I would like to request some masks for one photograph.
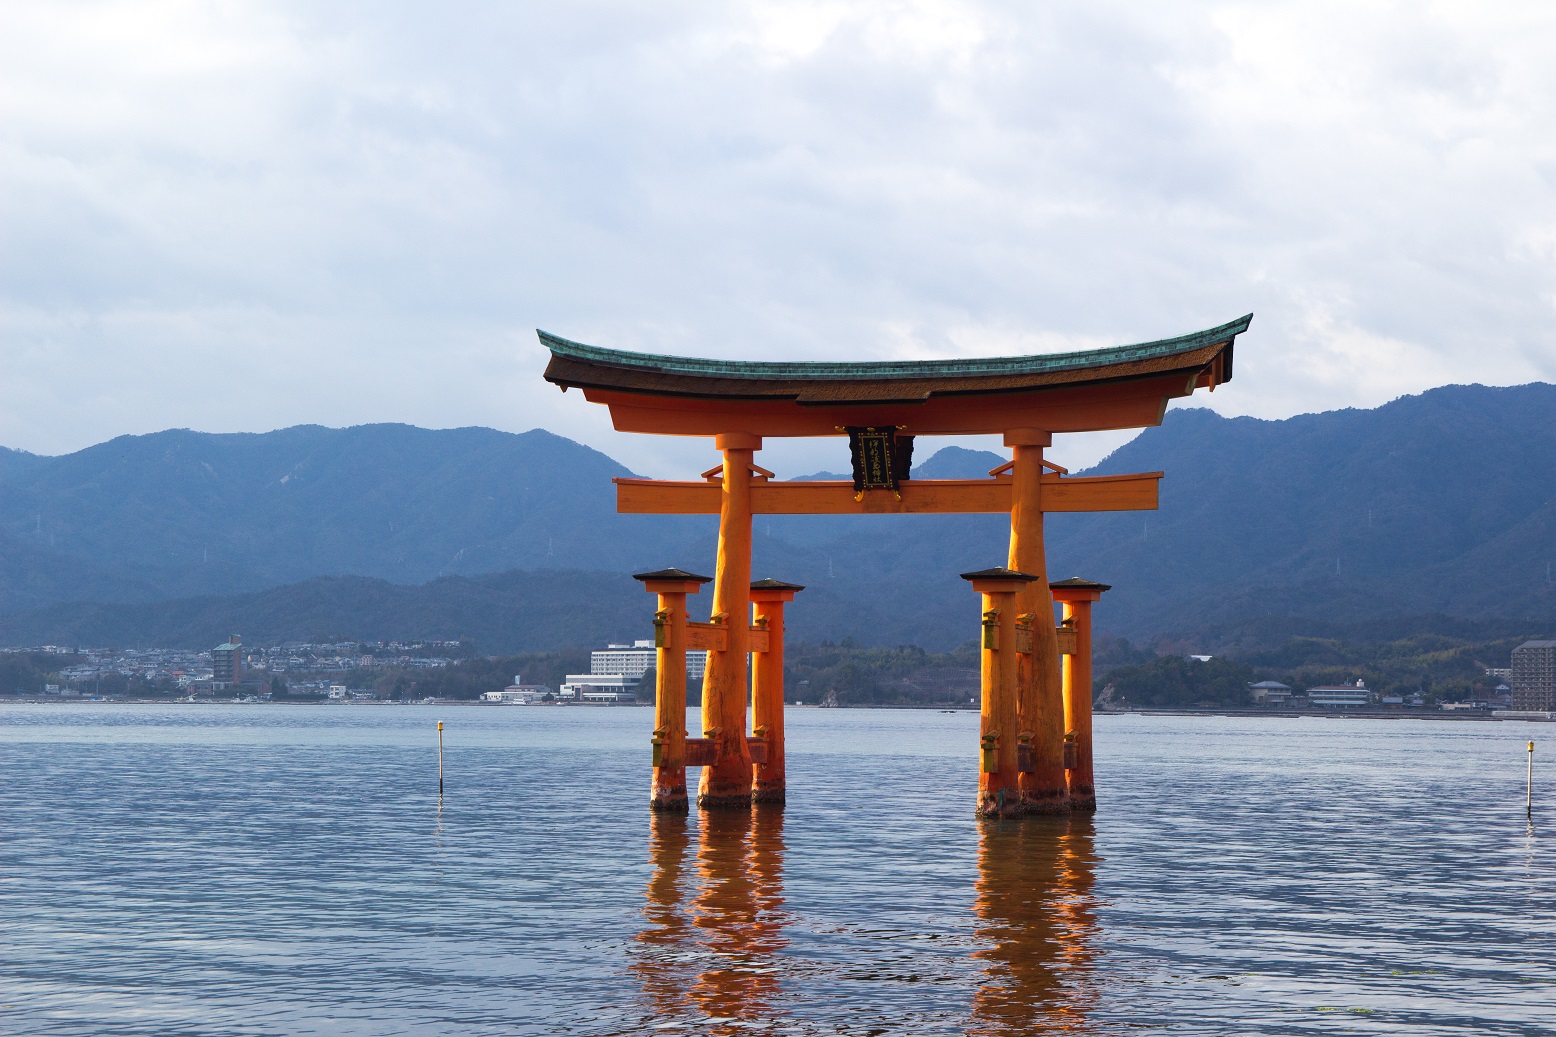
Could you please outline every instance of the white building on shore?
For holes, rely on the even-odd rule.
[[[1370,705],[1373,701],[1373,695],[1362,680],[1357,680],[1354,685],[1324,686],[1309,688],[1307,694],[1310,705],[1329,707],[1356,707]]]
[[[635,703],[638,699],[637,691],[641,678],[622,674],[592,674],[568,674],[565,683],[561,685],[558,697],[560,701],[600,704]]]
[[[564,702],[583,702],[601,704],[639,701],[638,689],[644,675],[656,664],[656,650],[652,640],[637,640],[629,644],[609,644],[605,649],[592,651],[589,674],[569,674],[559,690],[558,699]],[[706,651],[687,651],[687,677],[689,682],[701,680],[705,671]]]
[[[598,650],[591,653],[590,674],[606,674],[617,673],[632,677],[640,678],[655,664],[656,650],[652,640],[637,640],[630,644],[609,644],[605,650]],[[703,651],[687,651],[687,676],[689,681],[700,680],[704,674],[707,653]]]
[[[499,691],[482,693],[481,701],[502,704],[532,704],[543,701],[546,696],[551,694],[551,689],[545,685],[526,685],[522,680],[522,675],[515,674],[514,683]]]

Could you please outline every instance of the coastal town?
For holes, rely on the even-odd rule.
[[[87,699],[105,701],[144,699],[244,699],[252,701],[309,696],[337,700],[378,698],[370,689],[373,673],[384,668],[437,669],[447,666],[461,654],[459,641],[290,643],[272,646],[248,646],[236,635],[206,651],[172,648],[96,648],[47,645],[23,649],[0,649],[0,660],[13,656],[46,657],[51,660],[50,679],[33,687],[16,686],[3,689],[0,693],[35,699]],[[283,696],[274,696],[272,690],[283,685],[286,690]]]
[[[469,646],[459,641],[290,643],[269,646],[245,645],[238,634],[205,651],[171,648],[96,648],[47,645],[24,649],[0,649],[0,666],[9,658],[48,659],[44,681],[9,681],[0,696],[31,701],[349,702],[440,701],[440,697],[400,694],[380,688],[386,672],[434,671],[453,666],[469,655]],[[1353,713],[1535,719],[1556,719],[1556,640],[1528,640],[1511,650],[1508,666],[1485,668],[1487,692],[1452,701],[1430,702],[1424,693],[1380,694],[1363,679],[1301,688],[1270,679],[1248,683],[1245,711],[1275,713]],[[656,650],[651,639],[608,643],[590,652],[588,672],[570,673],[555,687],[513,675],[511,684],[480,691],[475,701],[489,705],[651,705],[654,699],[653,679]],[[1105,678],[1096,695],[1099,711],[1143,711],[1141,706],[1114,700]],[[695,686],[703,678],[706,652],[688,651],[687,678]],[[796,681],[789,701],[804,705],[805,683]],[[948,691],[945,701],[925,704],[971,706]],[[1188,661],[1208,663],[1213,657],[1194,655]],[[812,704],[840,704],[823,697]]]

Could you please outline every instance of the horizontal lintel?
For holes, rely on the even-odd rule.
[[[900,486],[900,498],[890,490],[868,490],[857,502],[851,481],[751,482],[752,513],[760,515],[803,514],[903,514],[1008,513],[1013,503],[1010,478],[958,480],[906,480]],[[1111,476],[1045,477],[1042,482],[1042,510],[1046,512],[1078,512],[1155,510],[1158,506],[1161,472]],[[617,478],[618,512],[630,514],[719,514],[722,489],[718,483],[666,481]]]

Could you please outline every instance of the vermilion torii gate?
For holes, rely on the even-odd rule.
[[[1234,339],[1250,325],[1252,314],[1213,329],[1156,342],[1071,353],[985,359],[874,363],[739,362],[650,355],[589,346],[539,332],[552,357],[544,377],[609,407],[615,429],[627,432],[712,437],[723,462],[693,482],[617,479],[619,512],[646,514],[718,514],[721,518],[710,622],[690,623],[684,600],[708,580],[676,569],[639,575],[658,596],[659,693],[653,807],[686,810],[685,767],[703,766],[697,801],[702,807],[747,806],[756,781],[760,798],[782,801],[782,604],[803,588],[773,581],[751,584],[751,517],[763,514],[1010,513],[1008,566],[965,575],[985,598],[984,695],[979,811],[985,814],[1049,813],[1095,806],[1090,779],[1089,604],[1107,587],[1080,580],[1048,585],[1043,539],[1044,513],[1155,509],[1161,473],[1075,478],[1042,456],[1056,433],[1138,428],[1159,424],[1170,401],[1231,380]],[[983,480],[915,480],[910,477],[913,436],[1000,433],[1014,457]],[[853,452],[854,481],[781,482],[753,461],[765,437],[846,436]],[[709,649],[703,689],[703,738],[686,738],[684,650]],[[754,703],[759,730],[746,731],[749,654],[759,653]],[[1055,596],[1066,602],[1067,624],[1057,629],[1052,619]],[[1069,653],[1086,651],[1061,673],[1061,637]],[[753,600],[763,602],[765,622],[750,624]]]

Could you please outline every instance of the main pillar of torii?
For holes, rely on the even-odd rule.
[[[580,388],[587,400],[608,406],[617,431],[712,438],[723,459],[699,481],[618,480],[618,512],[646,514],[719,514],[720,530],[711,622],[727,626],[726,650],[712,652],[704,684],[704,737],[717,745],[713,764],[704,765],[698,803],[709,808],[750,802],[753,761],[745,725],[749,641],[751,519],[757,514],[1002,513],[1011,515],[1010,567],[1031,577],[1015,600],[1033,634],[1033,649],[1017,671],[1018,722],[1033,748],[1033,768],[1021,775],[1020,806],[1025,813],[1068,809],[1064,757],[1065,722],[1058,645],[1043,553],[1043,515],[1052,512],[1143,510],[1157,507],[1159,473],[1074,478],[1042,457],[1055,434],[1159,425],[1170,401],[1231,380],[1234,341],[1251,323],[1250,315],[1204,331],[1135,345],[1068,353],[981,359],[874,363],[743,362],[649,355],[586,345],[539,332],[552,357],[544,376],[563,389]],[[911,478],[912,442],[917,435],[1002,435],[1015,456],[984,479],[920,480]],[[846,436],[850,442],[854,481],[779,482],[753,460],[765,437]]]

